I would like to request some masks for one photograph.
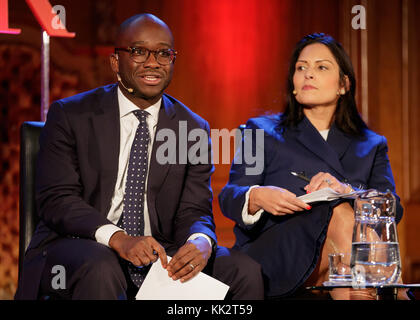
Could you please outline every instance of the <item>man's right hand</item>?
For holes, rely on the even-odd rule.
[[[122,258],[129,261],[137,266],[146,266],[160,258],[163,268],[166,268],[167,264],[167,257],[164,249],[152,236],[142,236],[136,237],[130,236],[119,230],[112,235],[109,241],[109,246],[115,250]]]

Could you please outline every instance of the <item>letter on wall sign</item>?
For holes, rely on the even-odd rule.
[[[48,0],[25,0],[40,25],[51,37],[67,37],[71,38],[75,37],[75,33],[70,32],[69,33],[65,27],[65,10],[57,10],[52,7]],[[18,34],[22,31],[19,29],[13,29],[9,28],[8,13],[8,0],[0,0],[0,33]]]

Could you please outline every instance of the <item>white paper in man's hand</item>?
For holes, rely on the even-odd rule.
[[[191,279],[183,283],[178,280],[175,281],[168,276],[167,270],[163,268],[159,259],[152,265],[136,296],[136,300],[223,300],[227,293],[229,286],[201,272]],[[168,256],[168,263],[172,257]]]

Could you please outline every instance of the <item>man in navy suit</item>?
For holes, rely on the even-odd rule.
[[[214,169],[210,161],[203,163],[162,163],[157,154],[164,141],[154,138],[161,129],[171,130],[178,136],[180,122],[186,123],[188,132],[199,129],[209,132],[209,124],[177,100],[163,92],[171,81],[176,55],[172,33],[164,22],[149,13],[130,17],[120,26],[115,53],[111,57],[111,66],[120,82],[54,102],[51,106],[45,126],[41,134],[36,183],[36,203],[41,221],[37,227],[25,256],[24,265],[16,297],[20,299],[34,299],[42,297],[73,299],[119,299],[132,298],[139,289],[128,272],[128,265],[145,267],[158,260],[174,280],[187,281],[201,271],[206,272],[230,286],[229,297],[233,299],[263,299],[263,284],[259,265],[244,254],[217,246],[212,210],[212,192],[210,186],[210,177]],[[128,184],[127,172],[131,165],[131,150],[140,120],[133,114],[139,110],[147,111],[145,129],[150,135],[147,151],[145,193],[140,196],[143,215],[140,235],[132,236],[121,225],[122,218],[126,215],[124,186]],[[66,287],[58,289],[52,285],[53,276],[52,267],[62,265],[66,273]],[[211,144],[209,140],[206,144],[209,160],[211,153]],[[187,141],[187,152],[194,142]],[[177,144],[177,154],[182,149]],[[173,257],[169,263],[167,254]]]

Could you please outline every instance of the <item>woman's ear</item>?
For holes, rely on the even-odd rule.
[[[344,87],[346,92],[350,90],[350,81],[348,76],[346,75],[344,75]]]
[[[349,91],[350,89],[350,81],[348,76],[346,74],[345,76],[345,81],[346,91]]]
[[[339,91],[340,95],[343,95],[350,90],[350,83],[349,79],[347,75],[344,75],[343,81],[342,79],[340,82],[340,87]]]

